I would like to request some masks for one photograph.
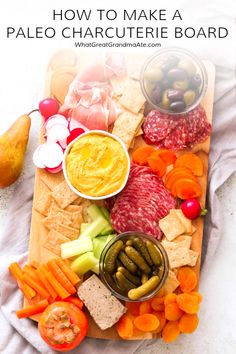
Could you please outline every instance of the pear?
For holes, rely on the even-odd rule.
[[[7,187],[16,181],[20,174],[22,170],[23,166],[25,153],[27,146],[28,141],[31,122],[29,115],[21,115],[13,124],[4,134],[0,136],[0,188],[3,188]]]

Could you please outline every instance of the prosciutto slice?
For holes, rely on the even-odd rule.
[[[109,126],[116,120],[119,110],[115,103],[110,96],[111,90],[108,80],[114,76],[119,77],[125,75],[125,70],[123,56],[116,53],[115,54],[107,56],[104,64],[102,63],[95,64],[87,68],[76,76],[72,83],[66,96],[64,105],[60,108],[60,113],[79,122],[89,129],[95,129],[107,131]]]

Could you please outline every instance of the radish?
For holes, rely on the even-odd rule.
[[[41,168],[45,168],[45,166],[41,160],[40,157],[40,150],[43,144],[40,144],[35,150],[33,156],[33,162],[36,167]]]
[[[54,125],[48,130],[47,131],[47,141],[50,142],[54,142],[61,141],[67,138],[70,134],[69,130],[66,126],[59,124],[55,125]]]
[[[85,132],[82,128],[77,128],[73,130],[72,130],[70,134],[67,138],[67,145],[79,136]]]
[[[51,173],[54,174],[58,173],[62,171],[62,162],[60,165],[54,168],[50,168],[46,167],[45,169],[46,171]]]
[[[63,158],[63,151],[59,144],[55,143],[44,143],[38,151],[38,155],[39,159],[44,166],[45,167],[52,169],[59,167],[59,166],[62,162]]]
[[[183,213],[188,219],[193,220],[200,216],[202,216],[206,215],[207,211],[206,209],[202,209],[200,204],[198,200],[193,198],[189,199],[186,200],[186,201],[182,203],[181,208],[181,209]]]
[[[66,149],[67,145],[67,138],[62,140],[61,140],[57,142],[62,148],[64,151]]]
[[[54,125],[56,125],[60,124],[66,126],[64,127],[68,127],[68,122],[66,118],[63,115],[58,114],[51,116],[46,122],[45,127],[46,131],[50,130]]]
[[[51,98],[47,98],[40,101],[39,106],[39,110],[41,114],[45,119],[46,120],[51,116],[56,114],[58,112],[59,108],[59,104],[55,99]]]

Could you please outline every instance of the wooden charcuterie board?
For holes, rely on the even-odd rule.
[[[44,170],[36,168],[35,175],[34,198],[33,203],[31,225],[29,248],[29,254],[28,259],[29,263],[34,260],[43,263],[47,262],[50,258],[55,258],[55,254],[47,250],[43,245],[47,237],[48,231],[41,222],[42,215],[35,210],[34,206],[39,197],[44,193],[48,192],[48,190],[44,183],[42,182],[41,177],[45,172]],[[68,71],[74,73],[83,68],[88,63],[91,53],[81,51],[80,55],[77,59],[75,53],[68,51],[64,52],[60,52],[56,55],[53,58],[49,64],[46,75],[45,93],[45,97],[48,97],[52,95],[51,84],[52,77],[55,70]],[[213,105],[215,72],[214,65],[208,61],[204,61],[208,77],[208,86],[206,94],[202,102],[202,104],[206,112],[208,121],[212,122]],[[191,150],[200,156],[204,165],[204,172],[203,176],[199,178],[203,193],[200,201],[202,206],[205,205],[207,186],[208,162],[210,146],[210,136],[204,143],[196,146]],[[120,339],[117,334],[115,329],[113,328],[103,331],[99,329],[90,316],[89,317],[89,329],[88,336],[96,338],[113,339]],[[203,235],[203,218],[199,218],[194,223],[197,229],[193,235],[191,248],[201,254],[202,241]],[[132,338],[133,339],[144,339],[157,338],[158,335],[149,333],[142,336],[144,337]],[[134,148],[136,148],[144,144],[142,137],[136,137]],[[200,269],[200,256],[194,270],[196,270],[199,275]],[[40,136],[40,140],[43,139],[41,130]]]

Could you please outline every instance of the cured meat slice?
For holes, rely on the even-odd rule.
[[[159,220],[164,217],[169,213],[169,210],[176,207],[176,201],[163,184],[162,179],[153,173],[149,167],[141,166],[134,164],[131,165],[130,175],[126,186],[122,192],[117,196],[111,209],[111,222],[113,227],[117,232],[138,231],[146,233],[159,239],[163,235],[159,227]]]
[[[211,124],[207,120],[205,110],[200,106],[199,106],[187,114],[176,116],[163,114],[163,113],[153,110],[146,117],[143,125],[144,137],[145,141],[149,144],[152,144],[162,149],[162,147],[174,150],[181,150],[185,148],[190,148],[193,146],[206,140],[211,131]]]

